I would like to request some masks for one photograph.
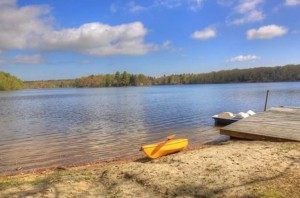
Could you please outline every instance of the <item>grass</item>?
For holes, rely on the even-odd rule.
[[[0,179],[0,192],[10,188],[17,187],[21,185],[30,185],[35,186],[44,185],[59,181],[61,179],[61,175],[56,173],[53,173],[53,174],[46,176],[39,176],[21,177],[13,177],[2,179]]]
[[[265,190],[259,193],[258,194],[259,197],[272,198],[283,198],[287,196],[284,196],[282,192],[272,189],[267,189],[269,190]]]
[[[23,176],[0,178],[0,192],[10,188],[17,187],[21,185],[22,185],[43,186],[48,185],[62,181],[62,180],[79,182],[84,181],[90,181],[95,179],[95,175],[93,175],[93,173],[86,170],[82,170],[78,171],[58,171],[50,173],[46,175],[37,175],[27,176],[21,177]]]
[[[4,179],[0,179],[0,191],[6,190],[6,189],[20,185],[22,183],[24,183],[24,181],[20,181],[20,179],[12,179],[8,178],[10,179],[5,179],[5,181],[2,180]]]

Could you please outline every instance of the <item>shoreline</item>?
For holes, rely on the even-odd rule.
[[[33,174],[39,174],[47,172],[62,171],[63,169],[63,171],[76,168],[82,168],[90,166],[105,166],[115,164],[121,164],[138,161],[143,161],[143,160],[147,161],[151,159],[147,158],[142,152],[138,155],[135,155],[131,157],[121,157],[115,158],[111,160],[104,160],[94,161],[79,163],[74,163],[69,165],[63,166],[57,166],[41,168],[38,168],[30,170],[26,170],[22,173],[22,167],[20,170],[16,170],[15,172],[4,174],[0,174],[0,178],[12,177],[19,176],[23,176]],[[218,139],[207,142],[207,143],[190,146],[187,148],[183,150],[185,151],[190,151],[199,149],[212,145],[227,141],[227,138],[222,138]]]
[[[63,197],[138,197],[233,197],[300,197],[300,143],[288,142],[270,142],[231,140],[214,144],[198,146],[198,148],[188,149],[178,153],[151,160],[144,158],[110,162],[103,164],[91,164],[58,170],[50,170],[42,172],[11,176],[0,177],[0,194],[7,197],[21,197],[25,196],[44,197],[50,197],[58,194]]]
[[[39,173],[47,171],[51,171],[68,169],[76,167],[81,167],[93,165],[105,165],[113,163],[117,163],[128,162],[144,158],[147,157],[142,153],[144,152],[140,152],[137,154],[132,154],[131,156],[123,157],[116,157],[109,160],[94,160],[83,162],[75,163],[77,162],[70,163],[67,165],[61,165],[46,167],[27,169],[24,170],[23,167],[16,167],[16,169],[15,170],[7,171],[0,172],[0,178],[2,177],[11,176],[15,176],[29,174]],[[214,132],[218,129],[219,129],[219,126],[215,126],[211,129],[207,130],[211,134],[213,138],[207,138],[207,140],[201,143],[198,143],[190,145],[184,150],[194,150],[202,147],[206,145],[215,144],[222,142],[228,141],[230,137],[223,135],[214,136]]]
[[[273,83],[299,83],[300,81],[270,81],[262,82],[264,81],[260,81],[258,82],[234,82],[216,83],[205,83],[187,84],[159,84],[149,85],[131,86],[111,86],[105,87],[107,86],[95,87],[43,87],[36,88],[32,87],[26,87],[22,89],[16,90],[8,90],[11,91],[30,90],[46,90],[65,89],[92,89],[111,88],[138,88],[151,87],[170,86],[187,86],[206,85],[225,85],[244,84],[248,84]],[[38,83],[41,80],[37,80]],[[25,81],[26,84],[29,81]]]

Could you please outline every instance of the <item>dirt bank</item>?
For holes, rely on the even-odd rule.
[[[35,174],[20,175],[11,177],[0,177],[0,197],[23,197],[27,196],[32,197],[300,197],[300,143],[281,143],[246,141],[230,141],[213,145],[204,146],[194,150],[185,151],[155,160],[140,159],[133,162],[113,163],[105,165],[98,165],[86,166],[57,171],[47,171]]]

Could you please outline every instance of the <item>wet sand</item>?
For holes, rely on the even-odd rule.
[[[70,168],[61,167],[54,170],[48,170],[22,175],[0,177],[0,197],[115,197],[300,197],[300,143],[282,142],[282,143],[234,140],[210,145],[201,145],[196,148],[153,160],[142,158],[106,163],[88,165]]]

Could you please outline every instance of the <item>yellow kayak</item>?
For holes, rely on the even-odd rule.
[[[176,139],[172,140],[175,135],[171,136],[168,136],[168,138],[166,141],[162,142],[145,145],[141,147],[141,149],[149,158],[153,159],[166,155],[180,151],[187,147],[188,143],[188,139]]]

